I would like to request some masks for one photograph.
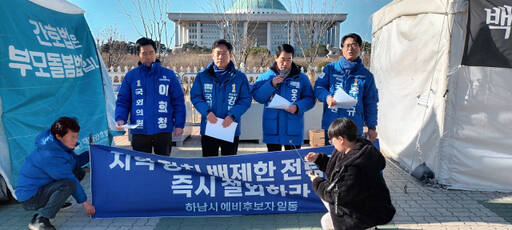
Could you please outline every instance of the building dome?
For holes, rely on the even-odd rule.
[[[279,0],[236,0],[231,6],[229,11],[226,13],[243,13],[260,14],[281,13],[285,13],[289,12]]]

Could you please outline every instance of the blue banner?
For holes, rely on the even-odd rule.
[[[122,217],[185,216],[218,216],[289,213],[326,212],[325,208],[318,196],[313,191],[310,180],[307,174],[308,170],[314,170],[322,177],[323,173],[316,168],[315,164],[301,160],[310,152],[319,152],[330,154],[333,150],[333,146],[288,151],[205,158],[180,158],[166,157],[111,147],[92,145],[91,150],[91,180],[92,200],[96,210],[95,218]]]
[[[0,132],[5,136],[9,149],[1,149],[0,154],[9,157],[0,164],[0,172],[6,175],[11,184],[15,185],[18,171],[26,156],[33,150],[36,136],[42,131],[49,128],[56,119],[62,116],[74,117],[78,119],[81,129],[79,140],[80,144],[76,150],[77,154],[88,149],[88,136],[91,132],[96,143],[108,145],[107,117],[100,64],[96,50],[95,43],[83,14],[68,14],[48,9],[29,1],[23,1],[17,0],[4,3],[0,9],[0,84],[0,115],[3,128]]]

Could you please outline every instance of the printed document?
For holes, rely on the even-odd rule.
[[[333,98],[336,102],[336,105],[334,106],[329,106],[329,108],[339,108],[348,109],[354,107],[357,103],[357,99],[354,98],[349,95],[342,89],[337,89],[333,97]]]
[[[273,97],[273,98],[270,103],[269,103],[267,107],[270,108],[279,109],[283,109],[283,110],[289,107],[292,103],[283,97],[277,94],[276,93]]]
[[[234,122],[231,123],[231,125],[225,128],[222,125],[224,119],[218,118],[217,116],[217,121],[214,125],[207,120],[205,135],[215,138],[233,143],[234,141],[234,137],[236,129],[238,123]]]

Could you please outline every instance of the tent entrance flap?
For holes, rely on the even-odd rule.
[[[512,143],[506,137],[512,136],[512,108],[510,104],[512,81],[512,69],[499,67],[461,66],[467,30],[468,0],[440,0],[432,1],[402,0],[388,4],[372,16],[373,26],[371,70],[375,77],[379,93],[379,131],[380,145],[383,151],[411,171],[422,169],[423,163],[431,169],[438,182],[450,188],[489,191],[512,191],[512,181],[509,174],[512,163]],[[497,3],[496,8],[504,7],[501,0],[487,1]],[[485,50],[474,49],[476,56],[485,54]],[[505,36],[504,31],[494,30],[492,31]],[[440,12],[432,13],[434,9]]]

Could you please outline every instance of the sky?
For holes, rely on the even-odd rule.
[[[96,39],[101,38],[101,32],[109,28],[114,28],[120,33],[120,39],[134,42],[143,35],[136,32],[135,25],[140,29],[142,24],[135,20],[131,19],[127,14],[137,15],[133,11],[132,0],[67,0],[86,11],[85,16],[93,35]],[[392,0],[342,0],[335,6],[334,12],[348,14],[347,19],[341,25],[341,35],[355,32],[362,36],[363,40],[371,42],[371,29],[372,31],[371,15]],[[206,13],[215,11],[214,9],[208,10],[212,0],[170,0],[168,12]],[[174,35],[174,25],[169,19],[169,26],[170,34]],[[290,8],[286,5],[291,1],[287,0],[280,0],[289,10]]]

